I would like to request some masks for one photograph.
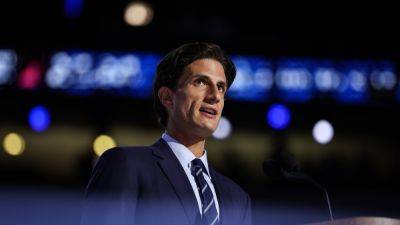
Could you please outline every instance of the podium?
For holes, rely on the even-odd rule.
[[[328,221],[316,223],[308,224],[306,225],[400,225],[400,221],[399,219],[395,219],[380,217],[355,217],[351,218],[339,219],[332,221]]]

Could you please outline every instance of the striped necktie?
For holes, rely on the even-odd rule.
[[[202,204],[202,220],[204,224],[209,225],[214,225],[218,224],[219,219],[216,207],[214,200],[213,194],[202,173],[206,173],[208,176],[207,170],[206,170],[204,165],[200,159],[197,158],[191,161],[191,173],[194,177],[198,188]]]

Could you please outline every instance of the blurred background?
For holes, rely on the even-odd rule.
[[[320,5],[288,2],[226,1],[204,1],[55,0],[51,1],[2,1],[0,5],[0,224],[79,224],[83,193],[96,159],[108,148],[115,146],[150,145],[161,136],[163,129],[157,124],[152,105],[151,89],[157,62],[169,51],[187,42],[204,41],[217,43],[231,56],[237,68],[237,77],[229,92],[222,119],[216,132],[207,142],[209,159],[214,167],[241,185],[252,196],[254,224],[302,224],[329,220],[329,214],[323,192],[313,184],[304,180],[285,179],[270,173],[267,164],[283,155],[292,155],[287,170],[300,170],[312,177],[329,191],[334,218],[373,216],[400,218],[399,203],[400,143],[398,130],[400,126],[399,41],[396,7],[363,4],[355,6],[326,2]]]

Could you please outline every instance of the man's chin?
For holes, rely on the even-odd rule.
[[[207,138],[211,136],[212,136],[212,135],[216,129],[216,126],[201,126],[203,127],[198,127],[198,132],[199,136],[204,137],[202,138]]]

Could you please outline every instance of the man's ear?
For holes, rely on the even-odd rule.
[[[163,86],[158,91],[158,97],[160,101],[166,109],[171,109],[173,105],[173,97],[174,93],[173,92],[170,88]]]

